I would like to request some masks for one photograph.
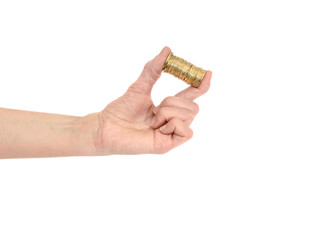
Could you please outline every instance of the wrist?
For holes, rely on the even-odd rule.
[[[76,155],[79,156],[91,156],[98,155],[96,147],[96,143],[98,134],[99,126],[99,122],[98,113],[93,113],[82,117],[80,117],[76,119],[72,122],[73,132],[72,139],[76,147]]]

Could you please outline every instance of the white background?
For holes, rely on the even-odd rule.
[[[93,239],[171,239],[240,239],[311,239],[311,119],[310,114],[311,92],[311,38],[310,34],[311,10],[306,1],[122,1],[0,1],[0,107],[83,116],[101,110],[111,101],[120,96],[139,75],[145,63],[156,55],[166,44],[177,55],[199,66],[214,71],[210,91],[198,100],[201,110],[192,125],[194,136],[189,142],[164,155],[122,156],[0,160],[0,239]],[[164,72],[155,86],[152,95],[157,104],[168,95],[173,95],[188,85]]]

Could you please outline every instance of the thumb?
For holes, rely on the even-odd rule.
[[[160,78],[162,70],[163,65],[168,56],[171,52],[171,49],[168,47],[164,47],[160,53],[151,60],[146,63],[144,67],[142,72],[137,80],[129,87],[131,88],[142,93],[149,94],[151,93],[152,88],[156,81]]]

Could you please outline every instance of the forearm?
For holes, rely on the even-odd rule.
[[[43,113],[8,109],[0,108],[0,158],[15,158],[38,157],[51,157],[74,156],[80,156],[93,155],[95,152],[94,142],[96,137],[96,132],[98,121],[97,114],[92,114],[85,117],[80,117]]]

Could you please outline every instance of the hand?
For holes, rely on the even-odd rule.
[[[198,105],[192,101],[207,92],[210,86],[211,72],[207,72],[199,88],[190,87],[180,92],[173,97],[168,97],[163,100],[159,106],[155,107],[151,98],[151,91],[153,86],[161,75],[163,65],[171,50],[167,46],[156,57],[147,63],[138,79],[127,90],[124,95],[112,102],[98,115],[99,123],[95,145],[99,155],[104,154],[131,154],[154,153],[164,153],[185,142],[191,138],[193,133],[189,126],[199,110]]]
[[[189,127],[199,109],[197,104],[192,101],[209,90],[211,75],[210,70],[206,73],[199,88],[189,87],[172,97],[165,98],[159,106],[155,107],[151,99],[151,89],[161,74],[163,65],[170,52],[169,48],[165,47],[160,54],[146,64],[140,76],[128,89],[125,94],[108,105],[102,112],[90,114],[82,117],[0,108],[0,158],[22,158],[45,157],[84,156],[119,154],[164,153],[192,138],[192,131]]]

